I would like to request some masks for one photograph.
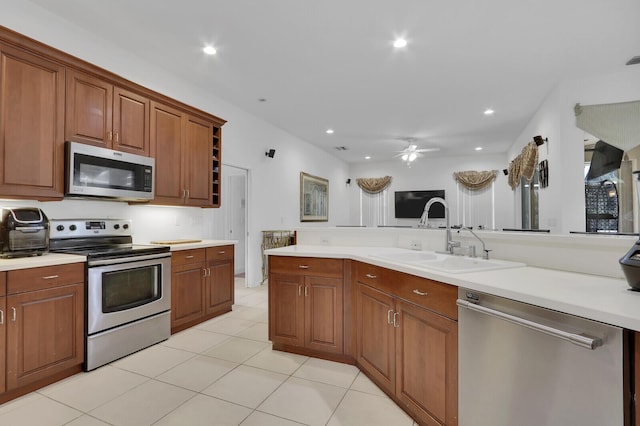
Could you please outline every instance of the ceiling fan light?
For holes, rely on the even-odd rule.
[[[408,161],[410,162],[414,161],[417,157],[417,154],[415,152],[411,152],[413,153],[410,153],[408,157]]]
[[[407,161],[409,157],[410,156],[406,153],[404,153],[401,157],[401,158],[403,161]]]

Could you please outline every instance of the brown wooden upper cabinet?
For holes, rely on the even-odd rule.
[[[151,156],[156,159],[155,197],[152,203],[159,204],[202,206],[212,206],[212,190],[210,185],[213,165],[211,155],[214,124],[209,121],[193,116],[171,107],[152,101],[151,106]]]
[[[64,117],[65,69],[63,65],[50,61],[16,48],[0,43],[0,153],[0,196],[7,197],[46,199],[59,199],[63,197],[64,139]]]
[[[66,96],[66,127],[65,134],[66,140],[84,143],[145,156],[150,156],[149,122],[150,112],[150,99],[87,74],[68,69],[66,81],[67,85]]]

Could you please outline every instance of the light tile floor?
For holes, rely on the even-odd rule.
[[[411,426],[415,423],[391,400],[365,376],[356,367],[272,350],[267,335],[267,285],[252,289],[244,288],[244,279],[236,278],[236,303],[231,312],[174,335],[168,340],[88,373],[82,373],[0,406],[0,425],[23,426],[178,425],[182,426],[201,425],[284,426],[290,425],[371,426]]]

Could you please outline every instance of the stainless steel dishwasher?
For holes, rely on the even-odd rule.
[[[459,334],[459,426],[611,426],[624,424],[623,332],[620,328],[499,297],[460,288],[458,296]]]

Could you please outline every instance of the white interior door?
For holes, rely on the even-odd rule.
[[[247,229],[246,221],[247,217],[247,170],[227,165],[223,165],[222,172],[223,193],[222,208],[224,212],[225,222],[224,231],[225,239],[236,240],[239,241],[235,247],[235,274],[246,273]]]

